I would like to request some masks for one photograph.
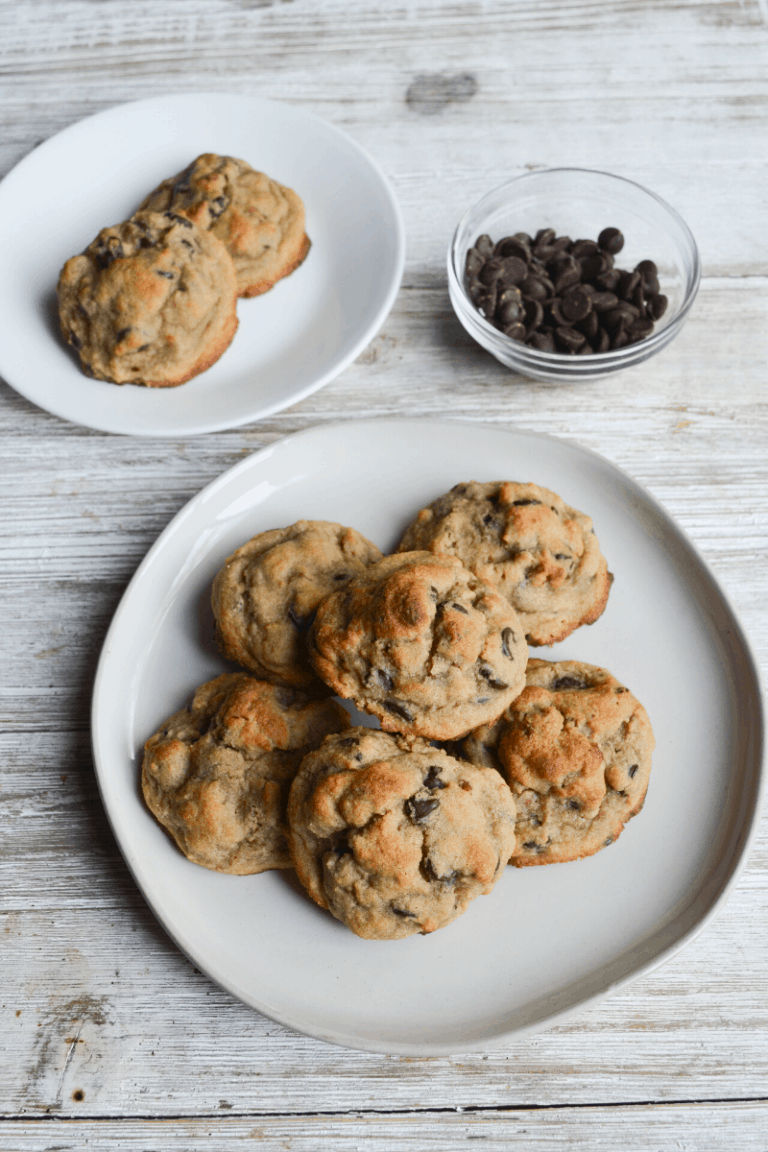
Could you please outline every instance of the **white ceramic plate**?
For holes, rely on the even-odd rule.
[[[435,1055],[477,1049],[543,1027],[653,968],[688,942],[710,920],[737,877],[755,826],[761,781],[762,699],[756,665],[741,627],[712,574],[682,532],[654,500],[614,465],[576,445],[542,436],[456,422],[385,420],[327,426],[293,435],[244,460],[202,491],[171,522],[141,564],[116,613],[100,660],[93,702],[93,746],[103,798],[120,847],[146,899],[170,935],[198,967],[244,1002],[299,1031],[344,1045],[386,1053]],[[658,739],[646,808],[611,847],[579,863],[506,871],[491,895],[475,900],[460,920],[432,935],[395,942],[361,941],[299,891],[292,873],[273,872],[245,878],[216,874],[186,861],[144,807],[138,790],[143,741],[204,682],[227,668],[211,643],[210,581],[228,554],[254,533],[305,518],[332,519],[356,527],[387,552],[417,509],[461,480],[533,479],[590,514],[616,580],[602,619],[539,655],[580,659],[609,668],[646,705]]]
[[[58,416],[103,431],[150,436],[184,436],[246,424],[291,405],[328,383],[360,353],[380,328],[392,306],[402,277],[405,245],[401,213],[387,179],[371,158],[345,133],[299,108],[261,98],[216,94],[189,94],[160,97],[114,107],[71,126],[30,153],[0,184],[0,313],[4,316],[0,356],[0,373],[20,394]],[[238,302],[239,329],[230,347],[211,369],[178,388],[156,389],[115,385],[86,378],[60,336],[55,300],[58,274],[66,259],[84,249],[102,228],[127,219],[156,185],[206,151],[235,155],[295,190],[303,197],[312,246],[304,264],[263,296]]]

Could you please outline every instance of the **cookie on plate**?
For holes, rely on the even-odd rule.
[[[352,728],[348,732],[327,737],[320,749],[306,756],[291,788],[288,814],[291,851],[297,873],[313,899],[363,938],[388,940],[432,932],[456,919],[476,896],[491,892],[515,846],[515,806],[511,792],[500,776],[455,759],[422,739],[389,734],[365,728]]]
[[[459,484],[418,513],[397,547],[401,553],[421,549],[458,556],[467,567],[496,588],[508,599],[520,616],[529,645],[539,646],[561,641],[580,625],[595,623],[605,608],[612,579],[589,517],[566,504],[557,494],[531,483],[495,482],[471,482]]]
[[[289,787],[304,755],[319,746],[327,735],[349,728],[349,716],[335,700],[312,700],[300,692],[260,682],[243,673],[225,674],[198,687],[190,706],[174,714],[146,743],[142,771],[142,790],[149,809],[191,861],[213,870],[242,875],[291,866],[286,840],[285,812]]]
[[[212,154],[202,154],[182,172],[164,181],[141,205],[141,210],[160,211],[170,210],[183,214],[204,229],[209,229],[226,247],[235,265],[238,285],[238,295],[248,297],[264,293],[301,263],[309,250],[310,242],[305,232],[305,212],[302,200],[292,189],[285,187],[240,159]]]
[[[647,713],[630,691],[605,669],[576,661],[529,660],[525,689],[494,724],[482,726],[464,741],[463,752],[472,763],[500,771],[514,792],[517,805],[517,850],[510,862],[518,866],[570,861],[593,854],[617,839],[627,821],[642,809],[647,789],[655,740]]]
[[[259,533],[228,558],[213,582],[212,604],[217,626],[217,641],[223,655],[271,682],[293,685],[313,694],[328,694],[328,689],[312,669],[305,646],[306,632],[323,597],[347,585],[351,579],[382,558],[380,550],[357,531],[333,522],[302,520],[286,528]]]
[[[473,574],[455,557],[414,552],[386,557],[321,602],[307,640],[310,658],[317,673],[339,696],[352,699],[359,710],[376,715],[385,730],[451,741],[497,716],[524,688],[527,650],[517,613],[497,591]]]
[[[234,267],[224,247],[214,236],[175,213],[140,213],[124,223],[103,229],[82,255],[70,258],[63,267],[58,284],[60,322],[65,339],[77,352],[86,375],[120,384],[130,383],[154,387],[176,387],[210,367],[228,347],[237,329],[236,303],[237,293]]]

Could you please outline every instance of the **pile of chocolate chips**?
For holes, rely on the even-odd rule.
[[[624,246],[624,237],[617,228],[605,227],[596,241],[559,236],[550,228],[540,230],[535,237],[520,232],[494,243],[488,235],[481,235],[467,253],[465,269],[467,293],[478,310],[502,333],[539,351],[578,354],[601,353],[633,344],[648,337],[667,308],[667,297],[659,292],[658,269],[652,260],[642,260],[632,272],[614,267],[614,258]]]

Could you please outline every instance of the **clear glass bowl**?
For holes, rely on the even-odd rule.
[[[586,169],[562,168],[530,172],[493,190],[470,208],[460,220],[448,251],[448,277],[451,302],[461,323],[473,338],[504,364],[523,375],[551,382],[592,380],[644,361],[664,348],[680,331],[697,293],[700,279],[700,264],[697,245],[688,227],[675,210],[655,194],[625,178]],[[466,253],[480,235],[488,234],[494,242],[520,231],[532,235],[549,226],[559,235],[595,240],[605,227],[617,227],[624,235],[625,245],[615,258],[616,266],[632,270],[641,260],[650,259],[657,264],[661,292],[668,297],[668,307],[650,336],[637,343],[603,353],[580,355],[539,351],[501,333],[477,310],[466,291],[464,274]]]

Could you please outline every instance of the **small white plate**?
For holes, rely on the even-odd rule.
[[[737,878],[757,822],[761,787],[762,694],[751,648],[722,590],[687,538],[655,500],[611,463],[578,446],[544,436],[455,422],[386,420],[327,426],[290,436],[246,459],[203,490],[176,516],[151,549],[124,595],[106,639],[96,679],[92,718],[95,763],[106,809],[128,865],[156,916],[193,963],[238,998],[275,1020],[316,1037],[381,1053],[437,1055],[477,1049],[541,1028],[649,971],[692,939],[713,916]],[[433,935],[394,942],[362,941],[304,896],[290,872],[243,877],[216,874],[186,861],[146,810],[139,791],[142,742],[205,681],[227,668],[211,641],[210,584],[226,556],[254,533],[305,518],[332,519],[356,527],[386,551],[394,548],[407,522],[421,506],[462,480],[527,479],[545,485],[591,515],[615,580],[605,614],[596,624],[537,654],[550,658],[575,658],[607,667],[646,704],[658,741],[645,809],[610,848],[578,863],[506,871],[491,895],[475,900],[459,920]]]
[[[0,185],[0,306],[4,334],[0,346],[0,373],[12,387],[40,407],[73,422],[104,431],[147,436],[185,436],[243,425],[294,404],[332,380],[367,346],[391,310],[403,273],[405,246],[402,216],[389,182],[374,161],[347,134],[299,108],[261,98],[218,94],[190,94],[159,97],[118,106],[83,120],[51,138],[24,158]],[[303,265],[263,296],[238,301],[239,328],[230,347],[211,369],[178,388],[158,389],[116,385],[87,378],[60,336],[56,303],[57,278],[65,260],[84,249],[100,231],[129,217],[152,189],[206,151],[237,156],[298,192],[304,201],[311,249]]]

